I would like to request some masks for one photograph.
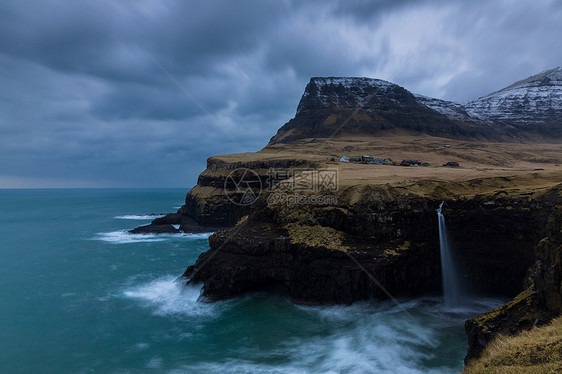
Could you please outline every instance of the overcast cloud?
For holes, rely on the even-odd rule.
[[[310,76],[364,76],[390,80],[414,92],[449,100],[464,101],[481,96],[539,72],[562,64],[562,2],[553,0],[506,1],[390,1],[278,1],[188,1],[174,0],[86,1],[4,0],[0,4],[0,187],[191,187],[204,167],[207,156],[260,150],[279,127],[291,118]],[[158,67],[155,58],[242,144],[234,141],[206,114]]]

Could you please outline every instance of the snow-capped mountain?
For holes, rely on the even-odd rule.
[[[532,76],[526,79],[517,82],[499,91],[469,102],[464,106],[469,113],[494,121],[498,121],[516,125],[548,124],[550,122],[562,123],[562,68],[558,67]]]
[[[391,131],[402,131],[414,133],[423,133],[439,136],[451,135],[469,137],[482,130],[455,118],[450,118],[419,102],[411,92],[393,83],[377,79],[365,78],[313,77],[307,85],[300,101],[295,117],[278,130],[277,134],[272,138],[270,144],[287,143],[304,138],[327,138],[344,135],[353,135],[378,134]]]
[[[542,130],[555,130],[562,126],[562,68],[558,67],[540,73],[515,83],[503,89],[464,104],[416,95],[416,99],[421,103],[451,118],[455,118],[472,123],[478,123],[482,125],[516,126],[517,128],[538,127]]]
[[[464,104],[413,94],[404,88],[390,82],[368,78],[315,77],[310,80],[298,106],[295,117],[285,124],[271,140],[271,144],[284,143],[306,138],[320,138],[347,135],[379,134],[385,132],[401,132],[458,138],[477,138],[501,141],[515,138],[532,139],[537,136],[547,139],[562,139],[562,69],[557,67],[517,82],[501,90]]]

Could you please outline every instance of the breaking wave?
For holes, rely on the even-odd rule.
[[[154,314],[159,315],[194,316],[209,316],[217,313],[217,305],[197,301],[201,290],[201,286],[185,286],[173,276],[166,276],[143,284],[127,288],[122,295],[128,298],[137,299],[143,302],[148,307],[154,308]]]
[[[153,214],[149,215],[127,215],[115,216],[114,218],[118,219],[131,220],[152,220],[158,218],[164,217],[166,215],[160,214],[151,215]]]
[[[114,244],[123,244],[149,242],[159,242],[174,239],[208,239],[213,234],[212,232],[202,233],[188,233],[166,234],[132,234],[125,230],[116,231],[105,233],[98,233],[94,240],[99,240]]]

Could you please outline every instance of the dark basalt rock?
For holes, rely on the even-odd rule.
[[[230,298],[246,292],[255,291],[274,286],[285,289],[294,302],[305,304],[350,304],[355,301],[371,298],[383,299],[387,297],[382,290],[371,282],[369,275],[358,266],[345,252],[319,247],[312,247],[294,243],[282,232],[272,232],[270,226],[252,225],[243,228],[234,234],[232,229],[217,233],[210,238],[211,250],[200,256],[195,265],[189,267],[183,276],[193,283],[204,282],[203,296],[211,300]],[[433,248],[423,245],[410,244],[408,250],[415,252],[414,256],[405,256],[386,254],[384,249],[374,246],[348,251],[365,269],[369,274],[373,274],[389,292],[399,295],[414,295],[440,288],[438,261],[428,259],[437,255]]]
[[[284,289],[294,302],[305,304],[346,304],[370,298],[386,299],[388,295],[370,278],[369,273],[394,296],[417,295],[440,291],[441,279],[437,225],[435,210],[442,200],[404,194],[395,188],[366,186],[356,203],[325,207],[298,206],[294,207],[268,205],[262,200],[257,202],[247,218],[234,228],[218,232],[209,238],[210,249],[182,274],[187,283],[203,283],[203,296],[210,300],[226,299],[245,293],[273,287]],[[465,362],[477,357],[497,334],[513,335],[527,329],[547,323],[561,311],[562,289],[562,184],[545,192],[530,194],[520,194],[504,191],[445,201],[444,211],[455,252],[465,279],[478,291],[516,296],[510,303],[467,321],[465,325],[469,345]],[[343,236],[339,247],[327,246],[318,237],[325,234],[324,230],[334,230]]]
[[[180,233],[178,232],[180,231],[170,224],[151,224],[149,225],[141,226],[129,231],[129,233],[134,234],[138,234],[161,233]]]
[[[141,226],[129,231],[131,234],[163,233],[181,233],[179,232],[193,233],[214,232],[223,228],[222,227],[202,225],[196,223],[193,219],[179,212],[177,213],[170,213],[162,217],[157,218],[151,223],[149,225]],[[176,228],[172,225],[179,225],[179,229]]]
[[[309,161],[294,159],[280,159],[265,161],[238,162],[228,163],[214,157],[207,159],[207,169],[199,175],[197,185],[186,194],[185,203],[177,212],[168,214],[164,217],[155,219],[151,224],[129,231],[133,233],[161,233],[165,229],[159,226],[166,225],[180,225],[179,231],[193,233],[214,231],[234,226],[241,218],[249,213],[251,206],[236,204],[237,198],[240,198],[235,191],[236,187],[228,176],[237,169],[249,169],[255,172],[261,183],[261,188],[256,189],[256,195],[259,195],[260,191],[268,188],[273,181],[269,173],[271,168],[283,169],[312,167],[316,166]]]
[[[163,217],[155,218],[150,225],[141,226],[129,231],[132,234],[162,233],[177,233],[181,232],[172,225],[181,223],[181,215],[177,213],[169,213]]]
[[[200,256],[195,265],[188,268],[184,275],[189,282],[203,282],[203,296],[213,300],[232,297],[273,284],[283,286],[294,300],[305,303],[347,303],[372,297],[383,298],[388,297],[346,253],[351,255],[386,288],[394,295],[417,295],[439,290],[441,283],[438,236],[435,210],[442,200],[402,195],[393,187],[366,187],[357,203],[332,207],[288,207],[257,204],[245,221],[234,228],[214,234],[210,239],[210,250]],[[463,275],[477,290],[514,296],[521,291],[526,272],[535,260],[534,250],[541,237],[546,234],[546,224],[556,204],[547,194],[536,198],[507,196],[499,194],[445,202],[445,213],[457,256],[460,261]],[[324,230],[332,230],[342,237],[340,246],[330,247],[322,243],[322,236],[326,236]]]

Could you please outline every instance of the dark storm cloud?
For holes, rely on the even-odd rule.
[[[446,1],[442,0],[316,1],[111,1],[29,1],[0,3],[0,186],[192,186],[208,155],[260,149],[284,122],[291,118],[309,77],[322,75],[367,76],[392,80],[412,91],[447,99],[468,100],[495,90],[534,73],[561,64],[562,7],[560,2],[547,0],[525,1]],[[156,58],[221,124],[207,116],[154,62]],[[231,140],[224,130],[233,134],[243,146]]]

